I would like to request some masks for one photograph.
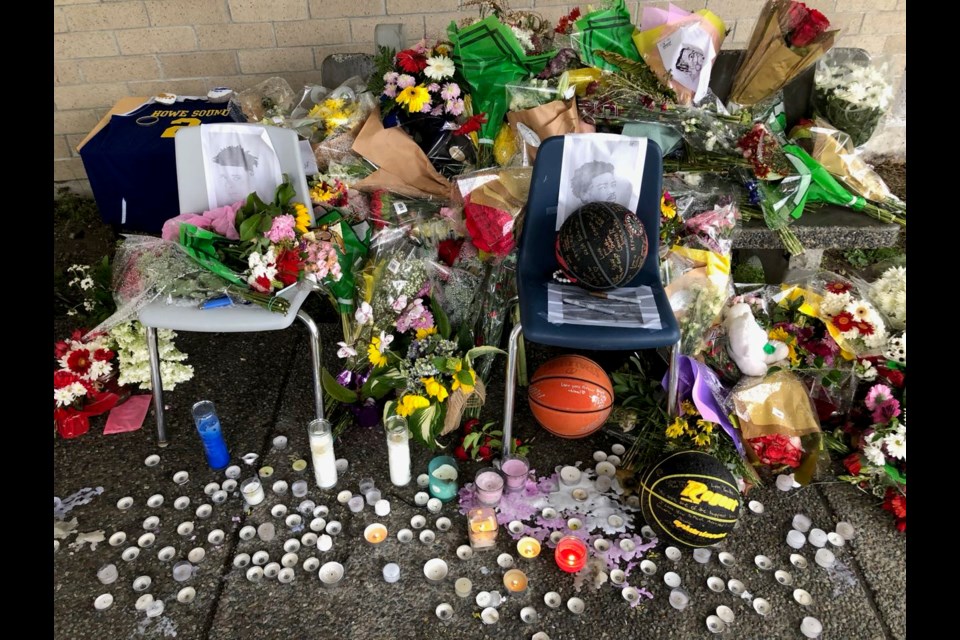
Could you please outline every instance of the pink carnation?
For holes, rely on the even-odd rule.
[[[273,219],[272,225],[270,230],[264,234],[272,243],[278,244],[285,240],[290,240],[292,241],[296,239],[295,227],[296,221],[292,215],[281,215]]]
[[[398,77],[396,84],[401,89],[414,86],[417,83],[414,77],[408,74],[403,74]]]
[[[448,83],[444,85],[440,95],[442,99],[447,101],[452,100],[459,97],[461,92],[459,86],[455,83]]]
[[[386,84],[396,84],[398,80],[400,74],[395,71],[391,71],[384,74],[383,79]]]
[[[395,98],[397,94],[397,84],[386,84],[383,91],[383,95],[389,98]]]
[[[464,110],[464,100],[457,98],[459,99],[448,100],[446,104],[446,109],[447,113],[454,116],[458,116],[462,114]]]
[[[881,384],[877,384],[872,387],[868,393],[865,400],[866,408],[872,411],[876,409],[885,402],[892,399],[892,394],[891,390],[888,386]]]

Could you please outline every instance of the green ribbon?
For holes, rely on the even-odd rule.
[[[475,113],[487,113],[487,123],[481,126],[480,138],[492,140],[496,137],[507,111],[506,85],[540,73],[554,55],[553,51],[535,55],[527,55],[508,26],[503,24],[493,15],[460,30],[453,21],[447,28],[449,38],[454,47],[452,55],[454,61],[469,86]]]
[[[337,282],[327,278],[321,283],[333,293],[337,301],[338,310],[342,313],[350,313],[354,310],[355,282],[355,274],[368,254],[371,231],[369,227],[363,239],[358,236],[354,230],[343,218],[343,214],[338,209],[331,209],[328,213],[316,220],[316,226],[325,225],[332,228],[339,224],[344,246],[342,252],[338,244],[334,245],[337,251],[339,264],[341,269],[341,278]]]
[[[199,228],[191,224],[181,223],[179,229],[179,243],[183,248],[196,262],[209,271],[235,284],[247,287],[246,282],[236,273],[220,261],[217,254],[217,243],[234,243],[225,237],[208,230]]]
[[[795,145],[785,145],[783,149],[787,157],[798,171],[801,179],[808,176],[809,183],[805,189],[801,186],[802,194],[798,194],[802,201],[799,207],[794,207],[791,212],[792,217],[799,218],[803,210],[803,206],[806,202],[830,204],[861,211],[866,205],[866,200],[859,196],[853,195],[838,182],[824,167],[799,146]],[[782,182],[786,182],[795,176],[791,176]]]
[[[619,71],[619,68],[600,58],[595,52],[599,50],[611,51],[638,62],[642,59],[632,38],[636,29],[631,20],[630,13],[623,0],[618,0],[609,8],[592,12],[575,21],[575,33],[572,39],[577,47],[581,60],[585,65],[611,71]]]

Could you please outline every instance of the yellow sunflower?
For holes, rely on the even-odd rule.
[[[417,85],[404,88],[396,97],[396,103],[406,106],[409,113],[417,113],[421,111],[425,104],[430,103],[430,94],[426,87],[422,85]]]
[[[788,357],[792,365],[796,366],[800,364],[800,358],[795,349],[795,338],[782,327],[778,327],[771,330],[768,334],[769,340],[776,340],[782,342],[788,346]]]
[[[308,232],[311,221],[311,216],[307,207],[301,203],[295,203],[294,206],[296,222],[295,227],[300,233],[304,234]]]

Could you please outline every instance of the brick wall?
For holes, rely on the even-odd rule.
[[[460,0],[54,0],[54,181],[86,192],[89,188],[76,146],[118,98],[131,95],[150,95],[164,91],[186,95],[204,95],[211,87],[223,85],[242,90],[276,74],[283,77],[294,87],[320,82],[320,65],[327,55],[338,52],[373,52],[374,25],[402,23],[407,42],[442,36],[450,21],[477,14],[474,8],[459,10]],[[843,31],[838,46],[852,46],[894,56],[898,69],[905,68],[906,0],[808,0],[807,5],[821,10]],[[691,11],[707,7],[724,19],[731,31],[724,44],[725,48],[744,48],[764,0],[677,0],[673,3]],[[509,0],[512,9],[532,9],[553,22],[579,4],[565,0]],[[627,0],[636,22],[643,4],[666,6],[665,2]]]

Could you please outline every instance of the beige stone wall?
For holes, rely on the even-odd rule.
[[[241,90],[277,74],[285,78],[295,87],[319,82],[321,62],[329,54],[339,52],[373,52],[374,27],[381,23],[402,23],[408,42],[442,36],[449,21],[477,14],[474,9],[459,10],[460,0],[54,0],[54,179],[56,184],[68,184],[83,191],[89,189],[76,145],[119,98],[131,95],[150,95],[164,91],[186,95],[203,95],[213,86],[224,85]],[[898,68],[905,67],[906,0],[808,0],[807,5],[822,10],[842,32],[838,45],[862,47],[872,52],[895,55]],[[724,47],[742,48],[749,37],[764,0],[677,0],[673,3],[692,11],[706,6],[723,18],[731,31]],[[565,0],[509,0],[512,9],[532,9],[553,22],[579,4]],[[627,0],[636,21],[642,5],[666,6],[665,2]]]

